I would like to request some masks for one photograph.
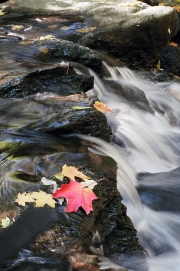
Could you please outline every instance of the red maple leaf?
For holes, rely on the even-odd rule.
[[[92,201],[99,198],[97,198],[97,197],[90,188],[84,188],[82,184],[77,182],[71,179],[69,184],[63,184],[61,188],[57,190],[56,191],[53,195],[53,198],[57,198],[61,197],[66,198],[67,202],[66,212],[77,212],[80,206],[85,210],[86,214],[89,214],[91,210],[92,212],[93,210]]]

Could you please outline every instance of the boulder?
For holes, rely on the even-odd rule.
[[[91,33],[82,36],[81,41],[82,44],[91,48],[103,50],[115,56],[132,68],[150,68],[154,67],[158,60],[163,49],[170,40],[176,33],[178,29],[178,20],[176,12],[173,8],[160,6],[156,7],[152,7],[140,2],[136,2],[124,1],[117,5],[94,8],[88,12],[89,17],[87,22],[90,24],[96,26],[96,30]]]
[[[31,15],[40,13],[47,14],[58,14],[63,16],[68,15],[83,15],[84,19],[83,28],[95,27],[93,31],[86,33],[87,32],[78,33],[79,37],[79,43],[94,49],[103,50],[113,55],[126,63],[131,67],[136,68],[151,68],[156,64],[164,47],[177,32],[178,30],[178,20],[177,13],[172,7],[158,6],[149,6],[148,4],[138,1],[129,0],[123,1],[114,0],[113,2],[101,2],[93,1],[75,0],[68,2],[64,0],[55,1],[53,5],[50,0],[42,1],[29,0],[25,1],[21,0],[16,0],[17,4],[19,4],[20,9],[15,11],[16,14],[31,14]],[[9,15],[13,17],[13,13]]]

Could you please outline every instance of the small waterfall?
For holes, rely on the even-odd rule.
[[[114,137],[119,141],[123,141],[127,147],[128,151],[127,159],[131,162],[133,167],[136,172],[144,171],[151,172],[161,172],[176,168],[178,165],[179,157],[175,155],[169,143],[174,144],[174,138],[178,139],[180,136],[180,131],[176,126],[172,126],[170,121],[165,114],[165,116],[156,111],[150,112],[136,108],[134,108],[133,104],[126,101],[124,97],[118,95],[118,91],[114,93],[107,90],[106,84],[102,82],[94,72],[90,71],[90,73],[95,77],[95,84],[93,92],[98,98],[109,106],[114,112],[114,114],[106,114],[109,123],[112,129]],[[140,91],[140,95],[139,99],[141,99],[141,95],[145,97],[149,105],[149,109],[154,110],[150,107],[152,96],[154,101],[158,103],[159,99],[168,109],[170,101],[175,104],[178,113],[173,117],[177,120],[180,119],[180,110],[178,106],[179,103],[171,94],[169,99],[166,94],[158,86],[156,91],[154,91],[155,88],[154,83],[148,84],[140,78],[136,77],[134,73],[126,68],[125,69],[118,67],[111,67],[106,63],[104,64],[111,76],[107,78],[107,81],[115,81],[117,87],[126,89],[130,86],[132,91]],[[146,93],[151,93],[152,89],[153,95]],[[171,110],[172,112],[173,105],[172,104]],[[158,97],[162,96],[161,99]]]
[[[179,143],[180,135],[179,121],[180,111],[178,96],[180,85],[172,82],[166,83],[154,83],[145,79],[126,68],[119,67],[110,67],[106,62],[104,63],[105,75],[102,80],[93,72],[89,70],[95,79],[95,85],[93,91],[89,91],[89,95],[97,95],[100,100],[108,105],[113,111],[113,113],[106,113],[107,118],[113,132],[113,142],[108,143],[96,138],[85,136],[79,136],[94,143],[94,147],[93,151],[104,155],[109,156],[115,160],[118,166],[117,177],[117,187],[123,197],[123,201],[127,207],[127,212],[137,230],[140,243],[148,252],[150,256],[148,258],[149,271],[180,271],[180,212],[154,210],[142,203],[135,187],[141,187],[141,183],[136,178],[136,174],[143,172],[155,173],[160,172],[168,173],[179,166],[180,147]],[[139,107],[122,95],[122,91],[117,91],[122,89],[127,90],[134,91],[137,96],[140,94],[146,103],[144,108]],[[112,82],[116,84],[115,91],[109,90],[108,84]],[[173,183],[174,179],[167,175],[167,182]],[[176,190],[170,183],[170,193]],[[118,142],[124,142],[118,146]],[[141,102],[141,97],[137,97]],[[178,186],[180,190],[180,181]]]

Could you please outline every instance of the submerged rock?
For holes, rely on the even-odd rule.
[[[92,105],[90,105],[88,100],[85,96],[77,94],[63,97],[47,95],[42,95],[25,99],[0,99],[0,103],[1,107],[0,111],[3,116],[0,122],[0,126],[19,132],[23,130],[31,132],[46,133],[60,136],[64,134],[76,133],[89,135],[99,137],[109,142],[111,134],[111,130],[107,123],[105,115],[96,110]]]

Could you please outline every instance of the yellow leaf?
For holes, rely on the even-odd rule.
[[[19,42],[19,44],[28,45],[28,44],[32,44],[34,42],[32,41],[23,41]]]
[[[49,51],[47,47],[43,47],[43,46],[38,49],[38,50],[43,53],[46,54],[48,54],[48,50]]]
[[[62,172],[63,176],[69,177],[70,179],[75,180],[75,177],[78,177],[82,179],[90,179],[89,177],[85,175],[81,172],[77,170],[77,168],[72,166],[68,166],[65,164],[62,168]],[[57,179],[58,174],[56,174],[55,176]]]
[[[87,28],[77,29],[75,30],[76,32],[85,34],[93,31],[97,28],[95,27],[89,27],[91,28]]]
[[[157,69],[160,69],[160,60],[159,60],[156,66]]]
[[[58,173],[54,175],[58,180],[63,181],[64,174],[63,176],[62,172],[61,172],[59,173]]]
[[[91,108],[92,107],[80,106],[73,106],[72,108],[75,110],[82,110]]]
[[[60,29],[64,31],[70,30],[69,29],[69,27],[67,26],[62,26]]]
[[[157,5],[161,6],[166,6],[166,4],[162,2]]]
[[[46,204],[53,208],[55,208],[55,203],[56,203],[54,199],[52,198],[52,194],[48,194],[43,191],[39,190],[41,191],[37,192],[29,193],[29,195],[35,202],[35,207],[42,207]]]
[[[96,101],[94,105],[95,108],[99,111],[103,113],[106,112],[113,112],[107,105],[101,102]]]
[[[59,25],[54,25],[56,24],[52,25],[49,25],[48,28],[53,29],[57,27]]]
[[[15,31],[18,31],[24,29],[24,26],[22,25],[13,25],[11,29]]]
[[[29,196],[29,193],[23,192],[25,193],[20,194],[22,193],[19,193],[15,201],[15,203],[16,201],[19,205],[24,206],[27,204],[25,203],[34,202],[36,201],[32,199],[33,198]]]
[[[0,12],[0,16],[5,15],[3,14],[7,14],[1,10],[3,9],[1,9]]]
[[[11,218],[6,217],[5,219],[2,219],[2,228],[6,228],[12,224],[13,222],[9,219]]]
[[[54,38],[53,37],[52,35],[48,35],[46,36],[42,36],[38,39],[43,40]]]

